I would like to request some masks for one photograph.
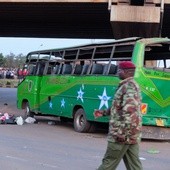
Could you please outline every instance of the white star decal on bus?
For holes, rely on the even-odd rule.
[[[52,108],[53,104],[52,103],[50,100],[49,104],[49,108],[53,109]]]
[[[77,93],[78,93],[77,100],[79,99],[83,102],[84,102],[83,99],[83,95],[84,93],[81,88],[80,89]]]
[[[65,102],[64,97],[61,101],[61,107],[64,107],[65,109]]]
[[[108,107],[108,99],[109,101],[111,97],[107,96],[106,89],[105,87],[102,95],[103,96],[98,95],[99,99],[101,100],[99,108],[99,110],[105,105],[107,109]]]

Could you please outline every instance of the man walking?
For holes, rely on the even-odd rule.
[[[115,170],[122,158],[126,166],[127,170],[143,170],[142,165],[139,158],[139,143],[141,139],[141,128],[142,124],[141,119],[141,109],[140,111],[141,103],[141,97],[140,90],[138,84],[134,81],[135,66],[132,62],[128,61],[121,61],[118,66],[118,77],[122,80],[119,85],[114,97],[111,108],[107,110],[98,110],[94,112],[94,116],[97,117],[110,115],[109,129],[108,136],[108,142],[107,149],[101,164],[98,170]]]

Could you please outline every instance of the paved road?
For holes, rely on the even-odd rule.
[[[104,153],[107,145],[106,138],[106,132],[98,132],[94,134],[82,134],[74,132],[72,124],[62,124],[56,120],[56,125],[49,125],[47,120],[39,119],[39,124],[25,124],[21,126],[17,125],[0,125],[0,169],[5,170],[54,170],[52,169],[61,170],[95,170],[101,162]],[[141,146],[140,153],[140,157],[143,164],[144,170],[156,170],[154,169],[169,170],[170,168],[170,143],[166,142],[160,142],[142,141]],[[0,88],[0,105],[1,111],[4,103],[8,103],[8,108],[4,108],[13,114],[22,115],[23,112],[16,108],[16,89],[6,89]],[[117,170],[126,170],[122,161]],[[149,151],[159,151],[159,153],[149,153]]]

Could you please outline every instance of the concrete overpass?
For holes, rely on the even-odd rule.
[[[88,38],[92,39],[99,38],[121,38],[133,36],[150,37],[160,36],[165,37],[170,37],[170,0],[100,0],[0,0],[0,37],[24,37],[69,38]],[[161,2],[165,2],[163,4],[161,7]]]

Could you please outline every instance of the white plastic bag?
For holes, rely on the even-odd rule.
[[[27,123],[33,124],[36,120],[36,119],[31,117],[27,117],[25,120],[26,124]]]
[[[23,125],[24,123],[24,121],[22,117],[20,116],[18,117],[16,117],[16,121],[17,125]]]

